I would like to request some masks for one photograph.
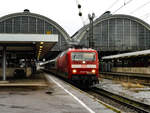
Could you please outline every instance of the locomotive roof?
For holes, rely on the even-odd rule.
[[[91,48],[69,48],[68,51],[77,51],[84,50],[88,50],[89,52],[89,50],[93,51],[97,51]]]

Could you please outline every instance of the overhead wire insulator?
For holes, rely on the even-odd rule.
[[[78,3],[78,8],[81,9],[81,5],[79,4]]]
[[[82,16],[82,12],[79,12],[79,16]]]
[[[79,11],[78,15],[79,15],[82,21],[83,25],[85,25],[84,18],[83,20],[83,15],[81,9],[82,6],[81,5],[78,0],[76,0],[77,8],[78,6]]]

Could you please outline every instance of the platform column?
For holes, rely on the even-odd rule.
[[[2,68],[3,66],[3,72],[2,70],[3,74],[3,81],[7,80],[6,79],[6,46],[3,46],[3,63]]]

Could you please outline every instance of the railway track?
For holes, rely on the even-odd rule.
[[[98,94],[99,95],[101,95],[110,99],[117,102],[117,103],[121,103],[120,104],[128,107],[129,108],[133,109],[139,113],[150,113],[150,105],[145,104],[134,100],[129,99],[125,97],[115,94],[111,92],[107,91],[106,90],[95,87],[94,87],[89,91],[91,91]]]
[[[109,72],[101,72],[100,75],[102,78],[115,80],[124,81],[129,81],[135,83],[139,83],[145,85],[150,86],[150,76],[147,74],[143,74],[131,73],[133,74],[129,73],[123,73],[119,72],[121,73]]]

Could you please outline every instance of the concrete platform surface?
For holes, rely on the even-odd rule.
[[[66,84],[61,80],[60,80],[53,76],[46,74],[46,75],[49,80],[49,86],[47,87],[38,88],[34,87],[32,88],[31,86],[30,88],[26,87],[20,88],[22,87],[1,87],[0,90],[0,112],[3,113],[113,113],[115,112],[111,110],[102,105],[98,102],[80,91],[71,87],[70,85]]]
[[[50,81],[52,87],[50,88],[53,88],[49,90],[51,90],[51,96],[54,96],[53,99],[56,98],[57,98],[57,102],[55,102],[51,103],[57,105],[58,102],[63,108],[63,110],[61,107],[56,109],[55,107],[53,108],[55,112],[57,111],[59,113],[59,112],[62,113],[116,113],[110,109],[106,107],[90,97],[90,96],[85,93],[84,93],[78,89],[72,87],[68,84],[64,83],[65,82],[53,76],[48,76],[50,75],[46,74],[47,79]]]
[[[105,79],[101,79],[100,82],[100,84],[96,86],[102,88],[105,90],[107,90],[119,95],[124,96],[131,99],[136,100],[140,102],[142,102],[146,104],[149,104],[150,106],[150,88],[149,86],[145,86],[137,83],[125,82],[117,81]]]

